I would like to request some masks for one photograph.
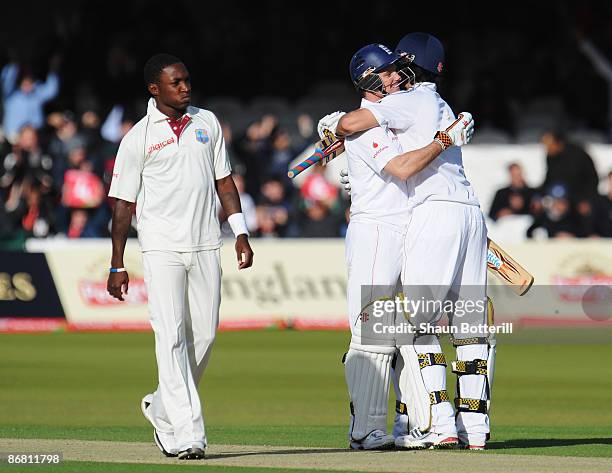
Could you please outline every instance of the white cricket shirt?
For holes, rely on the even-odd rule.
[[[436,91],[436,84],[423,82],[407,91],[403,91],[388,95],[378,102],[364,104],[374,115],[381,126],[391,128],[396,134],[404,151],[419,149],[431,143],[436,132],[445,129],[455,121],[455,116],[452,110]],[[408,180],[411,198],[416,205],[429,200],[440,201],[449,201],[479,206],[479,202],[465,174],[460,147],[452,146],[442,153],[424,169]]]
[[[383,127],[376,127],[361,133],[348,136],[345,141],[351,188],[351,198],[350,217],[352,222],[383,223],[401,230],[409,223],[412,205],[408,198],[408,183],[382,171],[390,160],[402,153],[397,137],[390,131]],[[362,99],[362,107],[368,101]]]
[[[190,119],[178,138],[172,130],[167,118],[157,107],[152,97],[148,104],[147,115],[136,124],[121,141],[115,162],[109,196],[136,203],[138,238],[142,251],[157,250],[169,250],[183,252],[213,249],[221,247],[220,227],[215,207],[216,190],[215,181],[228,176],[231,170],[219,122],[212,112],[194,107],[188,107],[186,114]]]

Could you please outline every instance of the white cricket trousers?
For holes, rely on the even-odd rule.
[[[481,209],[476,206],[440,201],[428,201],[414,208],[404,248],[406,260],[402,273],[402,283],[417,295],[421,291],[428,297],[444,300],[451,290],[468,299],[486,301],[486,279],[487,229]],[[484,445],[486,434],[490,431],[488,414],[460,412],[457,416],[457,426],[461,441],[469,437],[469,444]],[[465,398],[486,399],[485,377],[478,375],[461,376],[459,381],[461,396]],[[487,359],[488,346],[483,344],[457,347],[457,356],[459,360]],[[450,403],[441,403],[433,407],[434,423],[443,424],[452,422],[452,408]],[[486,324],[486,303],[483,311],[475,311],[462,319],[472,324]],[[437,367],[441,372],[430,381],[442,383],[445,375],[443,368]],[[463,322],[455,311],[454,324]],[[460,334],[456,338],[470,338],[474,335]]]
[[[218,325],[219,317],[221,270],[220,261],[220,249],[191,252],[153,251],[143,252],[144,277],[147,290],[150,320],[155,336],[155,347],[158,370],[158,387],[154,394],[150,408],[153,424],[158,431],[164,434],[164,438],[174,438],[174,444],[166,447],[181,450],[194,447],[205,448],[206,439],[202,409],[197,387],[209,358]]]
[[[362,334],[362,323],[374,324],[374,320],[371,315],[373,302],[382,298],[392,298],[401,273],[403,262],[405,229],[399,227],[396,229],[388,225],[380,225],[369,223],[351,221],[348,228],[345,243],[345,254],[348,272],[347,294],[349,317],[353,343],[365,345],[394,345],[395,341],[387,335],[381,336],[379,340],[372,332]],[[390,314],[393,318],[378,321],[385,324],[393,323],[394,314]],[[362,312],[368,314],[369,321],[361,318]]]

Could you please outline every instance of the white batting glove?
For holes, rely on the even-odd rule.
[[[458,146],[462,146],[468,143],[471,139],[474,133],[474,121],[471,114],[468,112],[463,112],[458,115],[457,120],[450,125],[446,130],[437,132],[434,138],[442,147],[444,150],[453,145]]]
[[[325,138],[324,131],[326,129],[330,130],[335,136],[337,125],[342,116],[345,115],[345,112],[337,111],[327,115],[320,119],[317,126],[317,131],[321,139]]]
[[[340,182],[343,186],[343,187],[350,195],[351,191],[351,186],[349,178],[348,169],[345,168],[340,170]]]

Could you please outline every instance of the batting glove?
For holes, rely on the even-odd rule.
[[[317,126],[317,131],[321,139],[325,138],[324,130],[326,129],[331,131],[335,136],[336,132],[337,125],[339,121],[346,112],[337,111],[327,115],[320,119]]]
[[[450,125],[445,131],[438,131],[434,137],[434,141],[437,141],[442,147],[445,150],[451,146],[462,146],[468,143],[472,138],[474,131],[474,121],[471,114],[468,112],[463,112],[458,115],[457,120]]]
[[[345,168],[340,170],[340,182],[343,186],[343,187],[350,195],[351,191],[351,186],[349,178],[348,169]]]

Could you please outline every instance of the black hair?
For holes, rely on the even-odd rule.
[[[561,143],[566,143],[567,141],[567,134],[565,129],[561,127],[557,127],[549,131],[550,134],[556,142]]]
[[[415,82],[417,83],[426,82],[436,83],[438,86],[441,81],[441,76],[433,73],[413,63],[409,65],[415,75]]]
[[[157,53],[146,61],[144,68],[144,79],[146,87],[150,84],[159,82],[159,77],[163,69],[173,64],[182,63],[180,59],[173,55],[165,53]]]

